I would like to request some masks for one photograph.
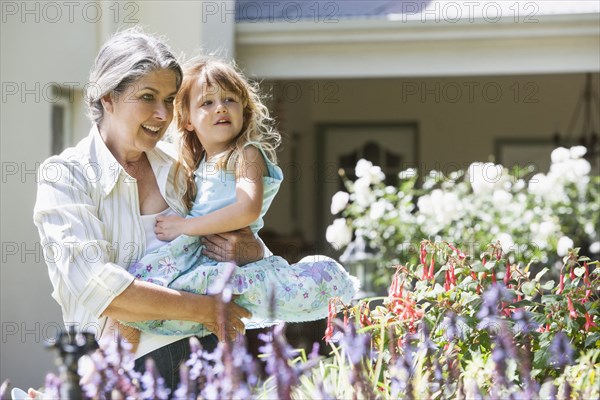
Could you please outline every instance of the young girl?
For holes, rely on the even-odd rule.
[[[249,226],[255,234],[263,225],[263,217],[270,205],[283,179],[282,171],[276,164],[275,150],[280,141],[280,135],[269,126],[271,120],[265,107],[261,102],[256,88],[247,82],[235,68],[221,61],[210,59],[197,59],[189,63],[184,71],[184,79],[175,101],[175,116],[178,128],[182,134],[180,145],[180,161],[187,175],[185,200],[192,208],[187,218],[171,215],[157,215],[155,231],[158,239],[171,242],[149,253],[129,269],[138,278],[175,289],[209,295],[212,286],[224,273],[225,267],[202,253],[202,245],[199,236],[231,231]],[[272,318],[289,322],[299,322],[324,318],[327,314],[328,302],[331,297],[338,297],[349,303],[358,288],[357,280],[349,275],[341,265],[327,257],[310,257],[290,266],[282,257],[270,256],[260,261],[236,268],[233,277],[233,292],[240,295],[236,302],[253,313],[253,317],[245,325],[257,327],[273,323]],[[189,321],[159,320],[126,324],[141,330],[165,335],[208,334],[206,327]],[[271,315],[269,304],[273,290],[276,298],[275,314]],[[135,334],[123,328],[130,341],[135,342]]]

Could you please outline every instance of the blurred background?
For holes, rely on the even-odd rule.
[[[2,328],[0,382],[8,378],[18,387],[41,386],[45,372],[53,369],[54,355],[42,349],[44,340],[53,338],[63,324],[59,308],[53,299],[37,231],[32,222],[37,167],[46,158],[72,145],[89,133],[83,98],[89,71],[99,47],[116,30],[142,24],[148,32],[164,35],[174,50],[184,58],[204,51],[235,60],[248,76],[259,81],[284,138],[279,160],[286,179],[265,220],[263,236],[275,252],[293,261],[308,253],[339,255],[325,240],[326,227],[334,220],[330,213],[331,196],[341,188],[339,169],[350,175],[359,158],[368,159],[390,176],[408,168],[417,168],[420,174],[435,170],[448,174],[478,161],[534,167],[547,172],[553,147],[583,144],[588,148],[587,158],[598,175],[598,97],[600,81],[600,4],[593,1],[255,1],[1,1],[1,154],[2,160],[0,306]]]

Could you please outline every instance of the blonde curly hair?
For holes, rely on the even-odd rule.
[[[194,172],[199,166],[204,150],[195,131],[190,131],[185,128],[190,119],[191,93],[193,86],[199,82],[208,86],[218,85],[221,89],[232,92],[239,97],[243,106],[243,122],[241,131],[234,141],[231,148],[218,156],[217,167],[235,171],[237,176],[242,176],[244,172],[239,170],[244,163],[244,147],[249,143],[257,143],[263,150],[268,159],[273,163],[277,162],[276,148],[281,144],[281,136],[274,127],[274,120],[270,117],[267,107],[263,104],[257,84],[251,82],[233,65],[223,60],[212,57],[197,57],[186,62],[183,67],[183,80],[174,102],[174,116],[177,128],[180,133],[179,144],[179,167],[183,168],[185,176],[185,187],[184,202],[189,209],[194,202],[197,190],[195,180]]]

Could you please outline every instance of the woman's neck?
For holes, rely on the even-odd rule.
[[[117,140],[111,140],[110,136],[103,133],[104,129],[100,126],[98,126],[98,130],[103,141],[116,160],[120,164],[125,168],[138,165],[146,159],[145,154],[143,151],[129,149]]]

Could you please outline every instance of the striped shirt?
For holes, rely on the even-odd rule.
[[[113,300],[117,296],[130,285],[135,278],[125,270],[146,253],[146,236],[141,218],[136,180],[128,174],[116,160],[102,139],[95,125],[89,135],[74,147],[46,160],[39,168],[37,200],[34,209],[34,223],[38,228],[51,282],[54,289],[52,295],[61,307],[65,326],[75,326],[77,331],[89,331],[99,335],[106,321],[101,315]],[[161,193],[169,206],[180,215],[185,215],[187,211],[182,201],[181,192],[175,190],[174,150],[170,144],[160,141],[156,148],[146,153],[155,175]],[[180,338],[166,337],[158,341],[154,337],[155,348]]]

